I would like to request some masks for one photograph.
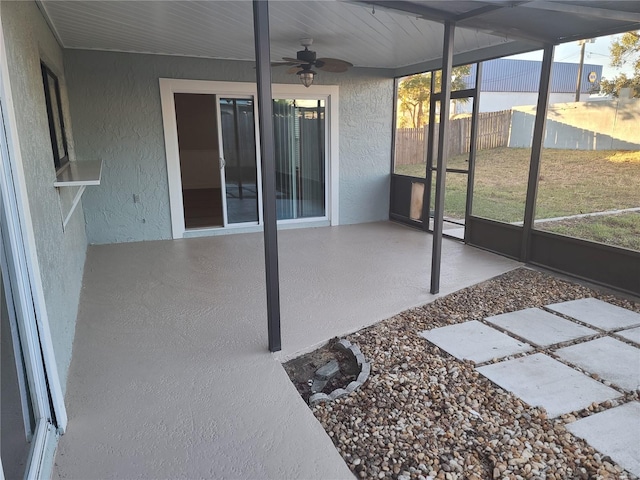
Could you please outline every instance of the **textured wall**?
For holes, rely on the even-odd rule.
[[[389,218],[389,197],[391,162],[391,146],[393,111],[393,79],[383,80],[363,74],[340,78],[340,191],[340,224],[347,224],[385,220]]]
[[[74,155],[65,81],[62,51],[47,26],[34,2],[2,2],[2,21],[18,132],[20,137],[20,146],[42,280],[56,359],[63,390],[66,386],[66,381],[71,352],[87,243],[81,205],[77,208],[64,232],[62,226],[62,212],[66,213],[75,194],[75,188],[56,189],[53,185],[55,178],[52,148],[49,132],[40,62],[44,61],[58,77],[60,84],[64,118],[71,159]]]
[[[65,55],[77,154],[80,159],[102,159],[104,163],[102,185],[85,192],[84,203],[89,243],[108,243],[171,238],[169,201],[159,87],[159,77],[225,81],[256,81],[252,63],[163,56],[68,50]],[[389,177],[393,81],[386,72],[369,69],[356,70],[341,75],[322,73],[317,77],[317,83],[340,84],[340,223],[348,223],[376,221],[388,218]],[[277,70],[274,79],[276,83],[293,82],[296,78]],[[133,203],[133,194],[140,194],[140,203]]]

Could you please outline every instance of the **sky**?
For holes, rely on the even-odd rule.
[[[631,65],[616,69],[610,66],[609,55],[609,49],[612,42],[623,34],[618,34],[601,37],[595,39],[594,43],[586,43],[584,64],[590,64],[603,65],[603,78],[611,79],[623,72],[630,76],[633,71]],[[561,62],[579,63],[580,59],[580,45],[575,41],[556,46],[554,57],[554,61]],[[510,58],[533,60],[542,60],[542,51],[537,51],[524,54],[516,55]]]

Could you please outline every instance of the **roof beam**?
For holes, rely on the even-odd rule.
[[[459,22],[459,27],[463,28],[474,29],[498,36],[505,37],[511,40],[518,40],[523,41],[541,48],[545,45],[550,43],[555,44],[559,42],[556,38],[552,38],[521,29],[505,25],[498,24],[497,22],[486,19],[478,18],[471,18],[467,20]]]
[[[510,3],[508,4],[498,4],[486,5],[482,7],[466,12],[455,17],[456,21],[461,21],[487,14],[496,10],[504,8],[514,6]],[[518,2],[512,2],[517,4]]]
[[[524,2],[511,2],[505,5],[487,5],[462,14],[456,15],[409,1],[399,0],[346,0],[350,3],[373,6],[409,15],[413,15],[423,19],[440,23],[451,21],[457,23],[460,18],[459,25],[464,28],[474,29],[511,40],[520,40],[539,47],[549,43],[557,43],[556,38],[543,38],[539,36],[509,28],[501,29],[496,25],[484,22],[479,17],[501,8],[514,7]]]
[[[585,38],[595,38],[603,36],[610,35],[618,34],[640,29],[640,22],[633,24],[625,24],[621,26],[614,28],[607,28],[595,31],[594,31],[587,37],[583,34],[576,34],[564,36],[559,39],[558,43],[566,43],[572,41],[577,41],[581,40]]]
[[[538,9],[566,13],[570,13],[583,16],[628,22],[640,22],[640,12],[632,12],[602,8],[545,1],[541,0],[523,4],[522,6],[526,8]]]
[[[539,47],[534,47],[528,43],[515,41],[510,42],[461,53],[455,54],[453,58],[453,66],[465,65],[491,59],[533,51]],[[394,77],[400,77],[433,70],[437,70],[442,68],[442,59],[439,57],[427,61],[401,67],[393,70]]]

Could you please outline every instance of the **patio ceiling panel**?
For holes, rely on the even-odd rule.
[[[39,5],[64,48],[159,54],[254,61],[251,1],[86,1],[40,0]],[[270,5],[271,55],[274,60],[284,56],[293,56],[299,48],[300,38],[314,38],[313,48],[322,56],[344,58],[357,66],[395,69],[439,59],[442,52],[443,24],[398,11],[373,7],[368,4],[330,0],[292,1],[271,0]],[[492,47],[503,50],[506,45],[515,45],[517,51],[532,50],[533,46],[519,44],[503,34],[497,36],[471,28],[458,28],[453,53],[483,52]],[[479,2],[446,2],[448,11],[457,16]]]
[[[63,47],[68,48],[207,57],[244,60],[253,58],[253,27],[251,2],[228,2],[224,1],[210,2],[158,2],[130,1],[122,2],[100,1],[47,1],[40,3]]]
[[[270,5],[271,55],[273,59],[295,55],[301,38],[314,38],[313,48],[322,56],[344,58],[358,67],[387,68],[397,76],[439,67],[442,50],[444,19],[454,19],[457,25],[454,49],[454,64],[468,63],[537,49],[544,43],[555,43],[640,28],[640,1],[516,1],[350,0],[346,1],[326,0],[293,1],[271,0]],[[254,61],[251,1],[144,1],[38,0],[39,4],[62,45],[66,48],[157,54]]]

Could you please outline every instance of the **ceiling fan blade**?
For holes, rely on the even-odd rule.
[[[291,74],[297,73],[302,70],[302,67],[300,65],[296,65],[294,66],[293,66],[286,71],[286,73]]]
[[[319,58],[316,62],[316,67],[324,71],[332,72],[337,73],[341,73],[346,71],[354,65],[349,62],[344,60],[332,58]]]
[[[290,57],[282,57],[282,59],[286,62],[298,64],[302,62],[299,59]]]

